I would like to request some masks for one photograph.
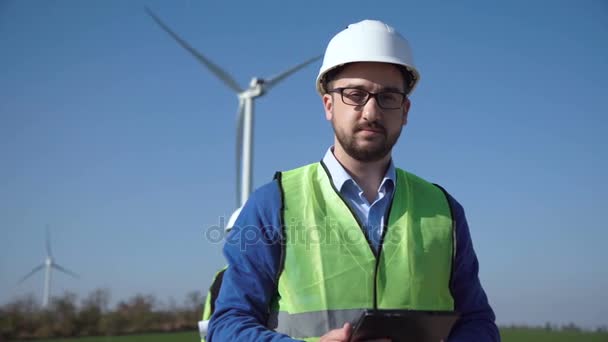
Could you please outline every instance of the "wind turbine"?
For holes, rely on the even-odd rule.
[[[54,262],[54,260],[52,256],[50,240],[50,232],[47,224],[46,231],[46,250],[47,254],[44,262],[36,267],[31,271],[20,279],[19,284],[23,283],[27,279],[43,268],[45,268],[45,278],[44,287],[42,307],[46,307],[48,305],[50,292],[51,275],[51,271],[53,268],[59,271],[69,275],[75,278],[79,277],[75,272],[70,271],[65,268]]]
[[[253,130],[254,100],[264,95],[272,88],[289,76],[317,60],[321,58],[321,55],[309,59],[267,79],[253,77],[250,82],[249,87],[245,89],[241,88],[231,75],[195,49],[180,37],[173,31],[153,12],[149,8],[145,7],[146,11],[158,25],[227,86],[237,94],[238,100],[237,124],[236,133],[236,179],[237,189],[236,194],[237,208],[242,207],[251,192],[252,186],[252,170],[253,156],[252,152]]]

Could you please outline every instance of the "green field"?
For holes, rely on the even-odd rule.
[[[563,331],[559,332],[546,331],[542,329],[501,329],[502,342],[526,342],[530,341],[547,342],[608,342],[608,333],[578,332]]]
[[[200,342],[200,338],[198,332],[182,332],[180,333],[167,333],[149,334],[133,335],[119,336],[97,337],[71,338],[40,340],[32,340],[36,342],[80,342],[154,342]]]
[[[501,329],[502,342],[608,342],[608,333],[574,332],[553,332],[540,329]],[[140,335],[135,335],[115,337],[91,337],[76,339],[64,339],[40,340],[40,342],[73,342],[77,341],[82,342],[163,342],[195,342],[199,341],[198,333],[194,332],[189,332],[185,333],[150,334]]]

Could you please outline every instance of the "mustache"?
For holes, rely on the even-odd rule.
[[[381,123],[377,122],[373,122],[369,123],[361,123],[356,125],[355,130],[357,132],[362,130],[369,129],[379,131],[384,134],[386,133],[386,129],[385,128]]]

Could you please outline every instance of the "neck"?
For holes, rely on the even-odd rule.
[[[376,198],[378,189],[385,175],[390,162],[391,157],[390,153],[378,161],[364,162],[355,159],[348,155],[336,142],[333,153],[335,157],[355,181],[363,190],[366,197],[370,203]]]

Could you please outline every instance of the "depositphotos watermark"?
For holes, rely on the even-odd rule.
[[[306,224],[295,219],[290,220],[286,227],[282,227],[259,225],[233,226],[230,230],[226,230],[226,217],[219,216],[217,225],[210,225],[204,229],[205,239],[211,243],[221,243],[239,245],[241,250],[246,250],[248,246],[263,244],[267,245],[286,244],[297,244],[306,246],[307,250],[319,245],[342,246],[362,244],[368,244],[366,236],[361,227],[357,225],[339,227],[336,221],[328,216],[319,225]],[[405,243],[401,234],[403,230],[392,227],[396,231],[386,235],[383,241],[383,245]],[[284,240],[284,234],[288,234],[290,239]]]

